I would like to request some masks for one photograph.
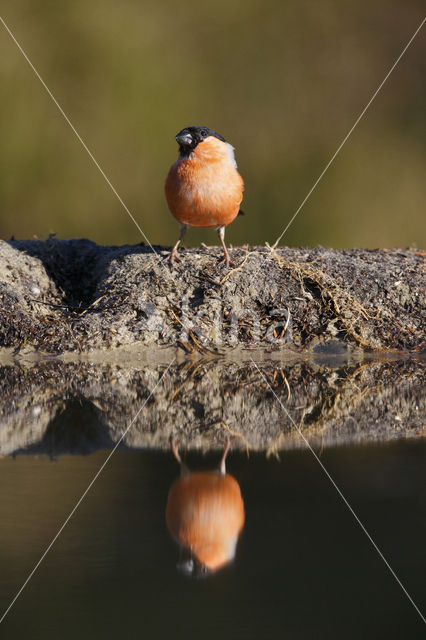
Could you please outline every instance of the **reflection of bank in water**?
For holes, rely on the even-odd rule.
[[[239,535],[243,529],[245,517],[243,501],[239,485],[233,476],[226,473],[225,462],[229,447],[228,439],[218,471],[190,472],[182,462],[176,445],[172,444],[172,450],[181,467],[181,476],[173,484],[169,492],[166,510],[166,522],[171,535],[179,544],[181,553],[178,567],[187,573],[195,575],[216,571],[233,560]]]

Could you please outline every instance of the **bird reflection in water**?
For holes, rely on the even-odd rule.
[[[166,509],[166,522],[170,533],[179,545],[180,549],[179,569],[188,574],[198,576],[214,572],[231,562],[235,555],[238,538],[243,528],[245,518],[244,505],[239,485],[233,476],[227,473],[225,464],[230,445],[229,439],[227,440],[218,471],[191,472],[181,460],[177,445],[172,442],[172,450],[181,468],[181,475],[170,488]]]

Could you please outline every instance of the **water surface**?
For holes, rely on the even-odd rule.
[[[118,450],[4,621],[2,630],[5,638],[191,637],[218,638],[315,638],[420,638],[424,629],[422,621],[308,450],[281,452],[279,460],[259,454],[231,453],[227,459],[228,470],[240,484],[246,508],[246,522],[233,564],[204,579],[191,579],[177,571],[178,550],[167,531],[164,514],[169,487],[180,472],[171,452]],[[426,442],[416,441],[325,449],[320,457],[420,608],[424,607]],[[1,546],[0,608],[6,607],[105,458],[107,449],[88,455],[61,455],[53,459],[45,455],[18,455],[0,460]],[[203,455],[192,452],[185,457],[190,468],[212,469],[218,464],[218,453]]]

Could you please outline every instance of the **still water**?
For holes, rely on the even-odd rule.
[[[424,638],[422,621],[312,455],[307,449],[284,451],[277,457],[231,450],[226,461],[227,470],[239,484],[244,502],[245,522],[233,562],[213,574],[195,579],[177,570],[179,552],[167,529],[165,512],[169,490],[181,471],[171,451],[148,451],[119,448],[114,455],[0,627],[2,638],[176,638]],[[337,446],[320,451],[321,459],[421,610],[425,610],[425,528],[426,443],[424,438],[390,443]],[[108,448],[85,455],[21,453],[0,459],[0,608],[3,612],[107,456]],[[205,454],[180,452],[190,470],[216,469],[220,461],[221,451]]]

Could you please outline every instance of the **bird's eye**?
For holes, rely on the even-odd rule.
[[[200,133],[202,137],[207,137],[208,133],[207,131],[203,129]]]

